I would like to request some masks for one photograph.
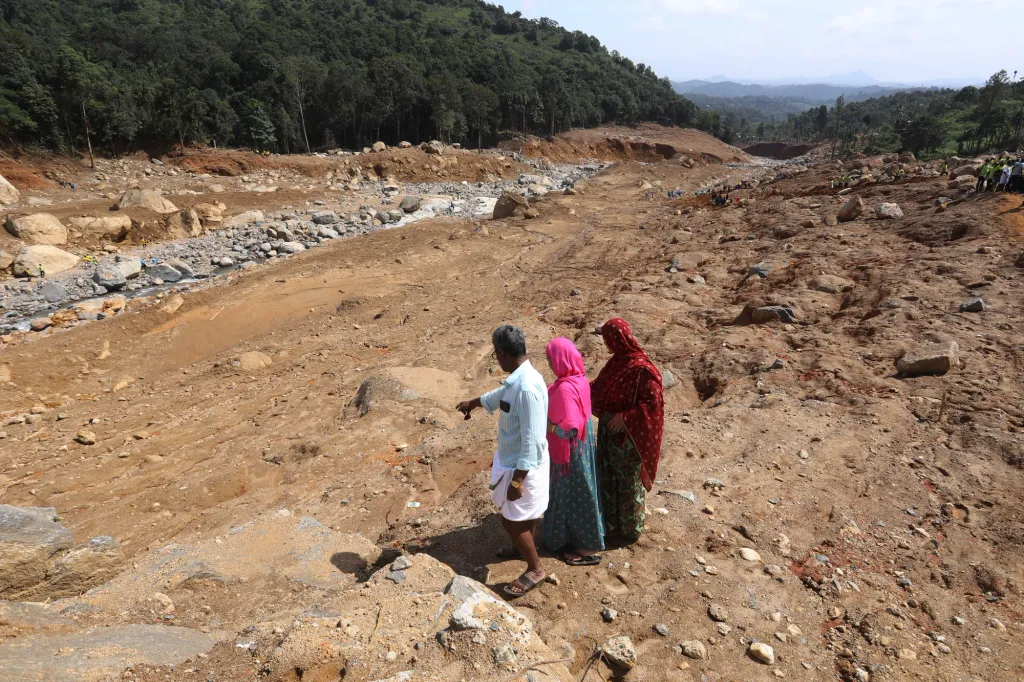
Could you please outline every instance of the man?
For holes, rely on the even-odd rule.
[[[527,562],[527,571],[505,588],[506,594],[515,597],[522,596],[543,582],[547,576],[541,564],[535,541],[537,522],[547,509],[549,497],[550,465],[547,438],[548,392],[544,379],[527,358],[525,336],[519,328],[507,324],[492,333],[493,355],[502,369],[510,375],[501,387],[480,397],[460,403],[457,408],[468,417],[475,408],[483,407],[490,415],[499,410],[498,448],[493,458],[491,488],[493,502],[499,507],[503,526],[515,546],[499,553],[504,557],[521,557]]]
[[[1018,159],[1012,166],[1010,174],[1010,180],[1006,191],[1015,192],[1020,192],[1024,191],[1024,160]]]
[[[979,193],[984,191],[987,180],[992,167],[992,160],[987,160],[978,171],[978,183],[976,187],[976,192]]]
[[[1001,174],[1004,163],[1002,159],[1000,159],[991,164],[987,184],[987,192],[994,192],[996,188],[996,185]]]

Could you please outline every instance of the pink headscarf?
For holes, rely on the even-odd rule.
[[[552,463],[556,477],[568,476],[571,447],[586,437],[586,425],[592,414],[590,385],[586,375],[583,357],[573,343],[568,338],[556,338],[547,345],[546,352],[557,378],[549,387],[549,421],[565,431],[577,429],[577,438],[571,442],[564,440],[551,433],[547,435]]]

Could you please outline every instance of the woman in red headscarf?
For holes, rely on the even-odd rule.
[[[645,507],[646,493],[652,489],[660,459],[664,417],[662,376],[638,343],[625,320],[615,318],[604,324],[601,333],[606,345],[613,355],[592,384],[593,411],[599,418],[597,457],[604,515],[609,536],[616,536],[627,542],[635,542],[643,532],[646,518]]]
[[[549,386],[548,440],[551,463],[550,499],[543,520],[541,541],[551,552],[560,553],[567,564],[575,566],[592,566],[602,562],[598,552],[605,549],[605,526],[601,509],[595,453],[595,426],[592,419],[591,391],[582,356],[570,339],[556,338],[548,344],[546,352],[550,366],[557,379]]]

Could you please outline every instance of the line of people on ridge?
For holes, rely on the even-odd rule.
[[[460,403],[457,408],[469,419],[473,410],[483,407],[489,414],[499,412],[498,441],[492,464],[490,493],[513,545],[499,550],[499,557],[525,560],[528,569],[504,589],[512,598],[526,594],[548,578],[538,554],[538,543],[571,566],[594,566],[601,563],[601,552],[609,545],[631,544],[639,539],[646,526],[646,495],[653,487],[660,459],[664,417],[662,376],[634,337],[628,324],[618,317],[601,326],[602,338],[613,355],[594,381],[588,381],[583,357],[570,339],[556,338],[546,346],[547,361],[556,378],[549,387],[528,358],[524,333],[515,326],[502,326],[492,334],[493,356],[509,377],[494,391]]]
[[[1010,158],[989,159],[981,167],[978,172],[978,182],[976,188],[976,192],[1003,192],[1024,193],[1024,159],[1011,159]]]

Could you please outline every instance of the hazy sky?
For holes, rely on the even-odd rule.
[[[1024,0],[530,0],[503,0],[506,11],[520,10],[529,18],[547,16],[569,29],[596,35],[609,49],[616,49],[633,60],[651,65],[660,74],[678,80],[724,74],[733,78],[766,80],[788,77],[814,77],[863,70],[878,80],[913,83],[946,78],[985,78],[1002,68],[1024,72],[1024,42],[1019,31],[1024,24]]]

